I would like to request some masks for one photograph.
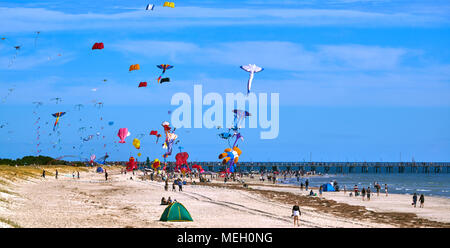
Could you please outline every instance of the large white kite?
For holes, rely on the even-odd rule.
[[[260,72],[260,71],[264,70],[263,68],[259,67],[254,64],[248,64],[250,65],[246,65],[240,66],[240,68],[250,73],[250,75],[247,86],[247,96],[250,92],[251,86],[254,75],[254,73]]]

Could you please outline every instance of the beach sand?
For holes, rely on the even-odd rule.
[[[140,179],[141,171],[130,180],[131,173],[120,174],[120,167],[112,168],[108,167],[109,180],[105,183],[104,174],[95,173],[95,168],[80,172],[81,179],[73,179],[69,168],[59,173],[59,180],[50,174],[44,179],[40,175],[41,168],[37,168],[33,176],[16,179],[2,177],[0,170],[0,210],[0,227],[165,227],[192,227],[196,228],[213,227],[286,228],[294,227],[291,212],[293,204],[298,200],[302,213],[301,219],[301,228],[322,227],[366,228],[387,227],[450,227],[450,200],[427,196],[424,209],[412,208],[410,204],[410,196],[390,194],[388,198],[374,196],[370,203],[346,196],[343,192],[325,193],[323,198],[304,196],[306,192],[301,192],[297,186],[262,184],[254,180],[245,179],[250,188],[245,188],[239,183],[225,183],[219,179],[207,184],[185,185],[182,192],[172,192],[172,182],[168,191],[164,191],[164,183]],[[160,205],[161,197],[170,197],[181,203],[189,210],[194,222],[160,222],[159,219],[166,206]],[[46,169],[50,172],[55,170]]]

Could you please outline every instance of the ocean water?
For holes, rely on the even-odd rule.
[[[320,176],[306,177],[308,176],[301,177],[298,183],[296,178],[288,178],[285,180],[279,176],[281,182],[284,183],[300,185],[300,182],[304,183],[308,177],[309,181],[309,186],[316,187],[334,180],[338,182],[340,190],[342,190],[345,184],[347,190],[352,190],[354,185],[356,184],[360,190],[364,187],[370,187],[372,191],[376,193],[376,189],[374,187],[374,182],[378,182],[381,187],[380,193],[384,193],[384,185],[388,184],[388,193],[413,194],[413,193],[422,194],[426,196],[436,196],[450,198],[450,173],[432,174],[426,174],[422,173],[412,174],[398,174],[394,173],[390,174],[371,174],[373,173],[355,174],[327,174]]]

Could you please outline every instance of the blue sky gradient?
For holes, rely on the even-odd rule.
[[[41,126],[41,154],[50,156],[75,155],[87,158],[91,153],[101,157],[107,151],[113,160],[125,160],[138,152],[130,143],[137,134],[143,134],[140,160],[160,158],[164,151],[148,134],[153,128],[161,131],[160,122],[171,119],[167,111],[177,108],[170,105],[171,96],[180,91],[192,95],[194,84],[202,84],[204,93],[217,92],[225,98],[226,93],[245,93],[248,75],[238,67],[243,64],[255,63],[266,70],[255,75],[252,91],[256,93],[280,93],[280,133],[276,140],[263,140],[259,138],[260,129],[242,129],[245,140],[239,145],[243,151],[240,161],[308,161],[311,153],[314,161],[400,161],[411,161],[412,157],[417,161],[450,161],[450,50],[450,6],[447,1],[374,1],[366,0],[298,1],[175,1],[175,9],[161,7],[164,1],[62,1],[50,0],[42,3],[30,1],[0,1],[0,37],[7,38],[0,41],[0,123],[0,157],[15,158],[36,153],[36,127]],[[217,136],[217,129],[181,129],[177,130],[181,144],[193,160],[218,161],[217,156],[228,145]],[[174,68],[166,72],[172,82],[160,85],[155,83],[160,71],[155,65],[164,63],[173,64]],[[61,119],[61,143],[52,148],[58,137],[52,130],[54,120],[51,113],[68,111]],[[128,127],[132,134],[125,144],[116,144],[119,127]],[[97,133],[102,134],[79,148],[80,136]],[[94,42],[103,42],[106,49],[91,51]],[[129,64],[141,64],[141,70],[128,72]],[[148,3],[157,5],[154,11],[144,11]],[[148,88],[136,88],[141,80],[149,83]],[[94,106],[94,101],[105,102],[100,110]],[[13,64],[9,66],[16,53],[15,45],[21,45]],[[49,99],[61,97],[64,101],[58,104]],[[33,101],[43,101],[43,106],[35,108]],[[75,107],[76,103],[85,105],[79,112]],[[38,116],[42,118],[39,125],[34,124]],[[80,127],[86,127],[84,134],[78,131]],[[115,121],[113,126],[108,126],[107,121]],[[36,31],[41,31],[36,41]]]

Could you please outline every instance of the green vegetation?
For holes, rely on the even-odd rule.
[[[70,162],[61,160],[57,160],[51,157],[45,156],[26,156],[24,157],[19,159],[19,158],[14,160],[10,159],[0,159],[0,164],[3,165],[10,165],[14,166],[16,165],[20,166],[29,165],[70,165],[79,166],[83,166],[85,165],[81,162]]]

